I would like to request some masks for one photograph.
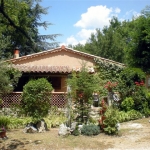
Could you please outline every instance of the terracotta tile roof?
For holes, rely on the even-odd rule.
[[[46,65],[48,66],[40,65],[33,65],[17,64],[17,62],[19,62],[23,60],[27,60],[32,58],[39,57],[43,55],[51,54],[52,53],[56,53],[60,51],[66,51],[71,53],[75,53],[81,56],[88,57],[88,58],[92,58],[94,62],[95,59],[99,59],[99,60],[115,64],[120,66],[124,66],[125,65],[118,62],[116,62],[112,60],[107,59],[97,56],[83,52],[69,48],[65,47],[66,46],[62,46],[54,49],[53,49],[32,54],[24,56],[18,58],[14,58],[7,61],[9,62],[12,62],[12,64],[15,63],[14,68],[15,68],[23,72],[43,72],[60,73],[70,73],[74,70],[75,71],[80,71],[80,68],[71,68],[68,66],[54,66]],[[92,67],[92,69],[89,70],[89,72],[94,72]]]
[[[66,47],[63,45],[61,47],[57,47],[57,48],[44,51],[28,55],[17,58],[14,58],[7,61],[9,61],[13,63],[14,62],[18,62],[22,60],[29,59],[37,57],[44,55],[50,54],[51,53],[55,53],[61,51],[67,51],[71,53],[75,53],[82,56],[90,58],[104,60],[104,61],[120,65],[124,65],[124,64],[108,59],[94,55],[83,52],[76,50]]]
[[[55,73],[70,73],[72,72],[72,68],[71,68],[68,66],[51,66],[47,65],[49,66],[35,65],[37,66],[33,65],[28,65],[20,64],[22,65],[16,64],[18,65],[13,65],[13,67],[21,71],[22,72],[38,72],[45,73],[43,72],[48,73],[48,72]]]

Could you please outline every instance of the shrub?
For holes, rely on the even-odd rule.
[[[145,117],[149,117],[150,115],[150,109],[148,103],[149,102],[143,102],[142,105],[143,107],[142,112],[144,116],[145,114]]]
[[[119,123],[124,122],[131,120],[130,119],[130,117],[127,112],[123,111],[119,111],[118,116],[118,122],[121,122]]]
[[[128,116],[129,116],[130,120],[134,120],[137,119],[142,118],[143,115],[138,111],[134,110],[131,110],[127,112]]]
[[[104,123],[104,132],[107,134],[112,134],[110,135],[117,134],[118,134],[118,130],[117,126],[116,126],[119,121],[118,120],[118,111],[119,113],[118,109],[111,107],[109,107],[105,113],[106,120],[105,118],[103,125]]]
[[[47,115],[44,119],[47,124],[47,127],[49,128],[56,127],[60,127],[58,126],[67,121],[67,119],[64,112],[60,110],[58,110],[58,108],[53,106],[53,108],[52,106],[49,112],[48,117]]]
[[[120,76],[119,79],[120,80],[118,85],[117,88],[118,88],[117,90],[120,94],[122,100],[126,98],[127,97],[132,97],[132,96],[135,91],[136,87],[135,82],[145,81],[146,74],[145,76],[145,74],[141,69],[137,68],[131,68],[125,67],[121,73],[118,75]]]
[[[26,127],[24,126],[29,122],[31,122],[31,118],[27,117],[21,117],[23,118],[8,116],[1,116],[0,119],[0,127],[4,126],[6,129],[14,129]]]
[[[36,120],[40,120],[41,119],[47,115],[50,108],[51,93],[52,89],[53,89],[51,84],[44,78],[42,78],[35,80],[31,80],[25,85],[23,89],[22,100],[21,109],[22,107],[23,113],[24,113],[29,116]]]
[[[131,109],[133,110],[131,110],[127,112],[123,111],[119,111],[118,113],[118,117],[117,117],[119,122],[124,122],[137,119],[142,118],[143,115],[141,115],[143,114],[138,111]]]
[[[83,125],[83,127],[81,129],[81,134],[89,136],[98,135],[100,133],[100,129],[99,126],[92,124],[88,124],[90,125]]]
[[[13,91],[13,89],[14,89],[18,82],[18,80],[21,75],[20,71],[17,70],[13,68],[11,64],[3,62],[4,61],[0,61],[0,97],[1,99],[3,94],[4,95]]]
[[[124,98],[126,99],[122,101],[121,106],[123,110],[128,111],[132,110],[134,106],[134,101],[132,97],[126,97],[128,98]]]
[[[72,73],[71,78],[68,79],[67,82],[68,85],[71,89],[69,93],[68,94],[69,99],[74,99],[74,111],[77,115],[76,120],[79,124],[86,123],[89,118],[89,113],[91,106],[91,105],[93,102],[93,95],[92,95],[94,91],[97,91],[99,87],[98,76],[93,74],[89,73],[88,68],[87,69],[86,64],[83,63],[81,68],[80,72],[77,73],[75,72]],[[68,108],[71,112],[71,108],[69,104]],[[85,118],[86,116],[86,120]]]
[[[10,123],[10,121],[8,117],[4,116],[0,116],[0,127],[4,127],[3,126],[6,128],[8,128],[8,127]]]

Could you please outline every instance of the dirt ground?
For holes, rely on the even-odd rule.
[[[44,133],[23,133],[23,129],[12,130],[7,132],[8,139],[4,140],[0,139],[0,150],[150,150],[150,121],[149,123],[150,118],[144,118],[142,119],[136,120],[128,122],[122,123],[120,127],[120,131],[118,136],[110,136],[103,134],[105,133],[100,133],[99,135],[91,137],[80,135],[81,136],[76,136],[70,135],[66,137],[62,137],[58,135],[58,128],[54,128]]]

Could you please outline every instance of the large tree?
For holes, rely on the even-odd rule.
[[[129,24],[128,29],[129,35],[128,40],[128,44],[126,48],[126,62],[132,67],[136,67],[140,68],[146,72],[150,72],[150,66],[149,68],[150,62],[150,7],[147,6],[141,13],[141,14],[142,15],[137,18],[133,18],[133,19]]]
[[[43,27],[46,29],[49,25],[53,25],[51,23],[43,22],[40,21],[41,17],[43,14],[47,14],[47,8],[44,8],[40,6],[40,0],[0,0],[0,39],[5,39],[10,38],[10,41],[7,48],[3,49],[0,48],[4,55],[0,57],[5,57],[9,54],[12,53],[13,48],[17,47],[16,46],[20,48],[21,55],[23,55],[43,50],[47,50],[47,49],[57,45],[59,43],[55,42],[55,38],[61,34],[41,35],[39,34],[38,27]],[[47,40],[54,41],[52,42],[47,42]]]
[[[124,60],[124,43],[125,45],[124,31],[122,27],[122,23],[115,17],[113,17],[110,21],[110,26],[105,26],[102,30],[98,29],[96,29],[96,33],[91,34],[91,36],[85,45],[85,49],[84,51],[88,52],[95,55],[100,56],[105,58],[114,60],[119,62],[123,62]]]

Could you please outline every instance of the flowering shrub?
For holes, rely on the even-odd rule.
[[[75,118],[72,119],[74,119],[79,123],[77,124],[87,123],[87,119],[88,121],[90,117],[89,114],[91,107],[92,102],[93,104],[93,92],[98,91],[99,87],[98,76],[94,74],[89,73],[84,63],[79,73],[73,72],[72,73],[72,77],[67,80],[67,83],[71,90],[72,91],[68,92],[68,97],[70,97],[70,99],[74,99],[73,103],[74,107],[72,110],[68,104],[68,108],[75,114]]]
[[[145,80],[146,75],[141,69],[137,68],[130,68],[126,67],[120,74],[118,80],[119,83],[117,87],[117,93],[118,91],[120,95],[120,99],[123,100],[127,97],[133,97],[133,95],[136,89],[137,92],[137,89],[141,89],[141,87],[142,87],[143,90],[144,86],[141,86],[143,83]],[[142,82],[139,82],[140,81]],[[140,86],[139,85],[140,83]]]
[[[144,86],[144,81],[140,81],[142,82],[135,82],[136,86]]]
[[[112,87],[116,87],[118,83],[116,82],[112,82],[108,81],[105,85],[104,87],[108,90],[114,88]]]

